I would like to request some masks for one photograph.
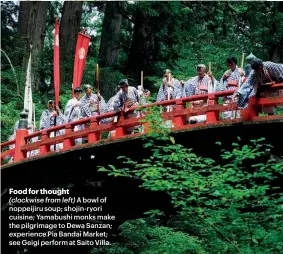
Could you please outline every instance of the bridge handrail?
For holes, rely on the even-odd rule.
[[[231,95],[234,93],[234,89],[229,91],[225,91],[213,93],[209,94],[197,95],[192,96],[178,99],[174,99],[167,101],[151,103],[141,106],[135,106],[128,110],[128,112],[132,112],[138,109],[143,109],[148,108],[154,106],[167,106],[176,104],[178,102],[185,103],[198,100],[206,100],[213,97],[218,98]],[[64,124],[57,126],[56,126],[43,130],[32,133],[26,136],[25,139],[28,140],[41,135],[46,132],[48,134],[59,131],[65,129],[69,125],[73,128],[79,125],[86,124],[92,121],[97,120],[97,121],[117,116],[120,116],[121,112],[121,111],[117,112],[110,112],[96,116],[91,117]]]
[[[11,140],[10,140],[2,143],[1,146],[2,147],[7,147],[11,145],[15,145],[15,139]]]
[[[145,118],[144,115],[138,118],[125,119],[125,111],[110,112],[100,115],[53,127],[30,134],[25,130],[17,130],[16,139],[5,142],[1,144],[1,161],[7,156],[15,154],[14,158],[14,162],[21,160],[27,159],[26,153],[39,148],[39,157],[51,153],[50,146],[56,144],[63,143],[63,150],[67,150],[74,147],[73,140],[79,138],[87,138],[88,144],[99,142],[102,133],[114,130],[116,131],[115,139],[121,138],[125,136],[125,129],[136,126],[141,124],[140,120]],[[166,120],[173,120],[175,128],[186,125],[186,117],[206,114],[207,118],[206,124],[219,122],[219,112],[237,110],[237,104],[233,103],[225,106],[218,103],[218,99],[222,97],[231,96],[235,90],[223,91],[213,93],[190,96],[185,98],[175,99],[168,101],[151,103],[146,105],[133,107],[126,113],[135,111],[137,109],[145,109],[154,106],[164,106],[175,105],[175,109],[170,112],[163,112],[162,117]],[[262,98],[250,98],[248,109],[243,110],[243,120],[250,121],[258,117],[259,107],[264,105],[269,106],[274,106],[283,104],[283,97]],[[200,108],[186,108],[186,103],[198,100],[207,100],[207,105]],[[115,123],[100,123],[101,120],[115,117],[116,115],[119,120]],[[52,132],[56,132],[64,129],[65,134],[50,138],[49,136]],[[73,131],[74,127],[80,125],[87,125],[90,127],[77,131]],[[275,89],[283,89],[283,82],[269,86]],[[29,140],[41,137],[41,140],[29,144]],[[2,151],[11,145],[15,145],[15,148],[7,151]],[[144,123],[145,130],[148,123]],[[192,128],[188,124],[187,128]],[[20,135],[17,133],[23,133]]]

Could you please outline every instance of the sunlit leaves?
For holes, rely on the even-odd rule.
[[[278,182],[274,182],[283,171],[283,163],[269,158],[270,145],[263,144],[264,138],[253,140],[248,144],[242,144],[239,137],[237,143],[233,143],[230,150],[223,149],[221,155],[223,161],[221,165],[217,165],[214,159],[200,157],[191,150],[186,148],[179,144],[173,144],[168,131],[156,133],[154,137],[145,138],[147,149],[151,150],[151,156],[135,162],[127,158],[123,159],[133,169],[116,169],[116,174],[123,175],[123,171],[130,176],[139,177],[143,182],[143,187],[153,191],[163,191],[170,195],[173,206],[180,211],[181,216],[189,215],[198,218],[205,231],[200,230],[199,238],[205,237],[209,243],[206,247],[209,252],[213,249],[220,251],[224,249],[233,253],[240,250],[244,253],[248,253],[254,250],[261,252],[271,251],[270,253],[282,246],[282,244],[271,243],[266,235],[272,234],[277,240],[282,218],[282,210],[283,196],[280,192],[281,188]],[[221,235],[226,236],[225,241]],[[157,121],[157,116],[153,117]]]

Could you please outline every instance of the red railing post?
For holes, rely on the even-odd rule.
[[[26,144],[25,140],[25,136],[29,135],[28,134],[28,130],[26,129],[18,129],[20,130],[16,130],[15,148],[14,153],[14,162],[17,162],[26,158],[26,152],[23,152],[21,151],[21,147]]]
[[[94,143],[95,143],[100,140],[100,131],[97,131],[97,130],[93,132],[88,134],[88,142],[89,144]],[[91,129],[94,129],[98,127],[98,122],[96,118],[92,119],[90,120],[90,124],[89,128]]]
[[[149,133],[150,128],[149,127],[149,123],[147,122],[143,122],[142,126],[143,124],[143,133]],[[145,116],[144,115],[145,119],[146,121],[146,115],[147,115],[150,113],[146,111],[144,112]]]
[[[115,138],[123,137],[125,134],[124,128],[120,126],[119,127],[120,123],[122,123],[125,119],[125,113],[123,109],[120,113],[120,116],[118,118],[118,122],[116,124],[117,127],[116,128]]]
[[[48,153],[50,150],[50,146],[45,144],[44,145],[40,145],[40,155],[44,155]],[[48,139],[49,138],[48,134],[46,130],[45,129],[42,133],[42,137],[41,140],[43,141]]]
[[[63,140],[63,149],[66,150],[67,150],[72,147],[72,140],[69,138],[67,138]],[[69,125],[66,125],[65,132],[65,134],[68,134],[72,132],[73,130],[71,124],[67,124]]]
[[[145,107],[148,107],[158,105],[164,106],[165,105],[172,104],[176,105],[175,111],[168,113],[163,113],[162,116],[174,121],[174,126],[185,126],[187,116],[183,113],[188,111],[188,115],[195,115],[199,111],[201,115],[206,114],[206,123],[214,123],[219,121],[219,111],[223,110],[222,106],[218,105],[218,98],[224,96],[231,96],[234,91],[226,91],[224,92],[218,92],[206,95],[197,95],[187,98],[173,100],[169,102],[154,103]],[[1,153],[2,151],[1,160],[8,156],[13,156],[13,162],[17,162],[25,160],[29,151],[40,149],[40,157],[46,156],[50,151],[50,147],[55,141],[49,137],[52,132],[49,130],[43,130],[35,134],[28,135],[28,130],[24,129],[20,129],[16,131],[16,136],[15,141],[9,141],[2,144]],[[73,131],[72,127],[77,123],[66,124],[59,128],[65,128],[65,133],[63,136],[55,138],[61,144],[63,142],[64,150],[68,150],[74,146],[74,139],[87,136],[88,140],[88,143],[97,143],[101,138],[101,133],[112,129],[114,126],[110,124],[104,127],[100,125],[100,121],[95,117],[79,122],[79,124],[85,125],[85,121],[91,125],[83,131],[81,135],[71,134]],[[249,100],[247,109],[241,110],[242,116],[242,121],[256,121],[261,118],[261,117],[257,117],[263,106],[268,107],[272,107],[283,104],[282,94],[273,98],[261,98],[251,97]],[[115,130],[112,132],[116,132],[115,139],[123,138],[127,133],[127,129],[134,125],[143,125],[143,133],[149,133],[149,122],[140,123],[139,121],[127,120],[125,124],[126,113],[123,111],[118,114],[119,120],[115,125]],[[207,100],[207,110],[205,114],[204,108],[197,109],[192,111],[185,109],[185,101],[203,100]],[[28,140],[41,134],[42,135],[41,140],[38,144],[29,145]],[[283,89],[283,83],[272,85],[273,89]],[[3,148],[10,146],[14,146],[15,148],[3,152]],[[235,106],[231,105],[228,110],[235,110]],[[263,120],[270,118],[268,117],[263,117]],[[104,116],[98,116],[99,120]],[[144,118],[144,113],[140,115]],[[191,124],[186,127],[190,128]],[[110,116],[114,116],[113,112]],[[52,128],[57,130],[58,128]]]
[[[248,108],[243,110],[243,120],[247,121],[251,121],[253,117],[258,116],[259,110],[259,106],[257,104],[257,98],[255,97],[251,97],[250,99],[249,97]]]
[[[178,126],[182,126],[186,124],[186,116],[184,116],[180,114],[179,116],[174,116],[174,125]],[[184,109],[185,109],[184,102],[183,103],[182,99],[178,99],[176,102],[176,111],[182,113],[181,111]]]
[[[219,119],[219,111],[207,111],[206,115],[207,119],[206,122],[209,123],[217,122]],[[216,105],[218,100],[215,95],[216,94],[208,94],[208,104],[207,102],[208,107],[212,105]]]

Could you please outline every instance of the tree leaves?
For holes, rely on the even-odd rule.
[[[157,132],[154,136],[145,139],[149,144],[148,149],[152,152],[148,158],[143,158],[142,162],[134,161],[126,157],[124,162],[132,166],[131,170],[110,168],[114,170],[113,174],[140,178],[143,182],[142,187],[154,191],[163,191],[170,195],[173,206],[179,210],[182,216],[191,215],[194,219],[198,218],[206,233],[197,234],[199,238],[206,241],[205,249],[210,253],[222,253],[223,248],[233,253],[239,252],[248,253],[256,250],[260,253],[271,253],[278,248],[277,244],[263,242],[264,235],[270,234],[277,235],[280,230],[278,226],[282,217],[282,188],[279,183],[274,181],[283,171],[283,164],[269,158],[268,150],[270,145],[263,143],[264,138],[253,140],[248,144],[241,144],[241,139],[236,143],[232,143],[231,150],[221,150],[222,163],[218,166],[214,159],[201,157],[179,144],[173,143],[169,132],[161,133]],[[152,218],[160,213],[156,211],[146,213]],[[266,156],[265,162],[261,159]]]

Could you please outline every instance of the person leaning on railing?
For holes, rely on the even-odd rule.
[[[118,86],[120,85],[116,86],[115,91],[115,95],[111,97],[107,103],[107,112],[115,112],[114,106],[114,102],[116,98],[118,93],[120,90],[120,86]],[[104,120],[108,121],[106,122],[108,123],[113,122],[117,122],[118,118],[117,116],[113,116],[115,117],[110,117]],[[113,129],[111,132],[110,130],[108,137],[114,137],[116,133],[115,129],[114,131]]]
[[[215,92],[220,91],[221,87],[219,86],[219,82],[214,78],[212,72],[210,72],[206,73],[206,67],[204,64],[200,64],[196,66],[197,76],[194,77],[185,82],[184,87],[185,85],[186,96],[191,96],[195,95],[206,94]],[[195,116],[189,117],[189,123],[193,124],[197,123],[206,122],[206,115],[199,115]],[[194,109],[200,108],[208,104],[206,100],[199,100],[197,101],[193,101],[192,104],[192,108],[196,108]]]
[[[247,64],[244,68],[245,73],[245,77],[247,78],[252,70],[251,65],[251,61],[257,58],[256,56],[251,53],[249,53],[251,54],[247,56],[245,60],[246,60]]]
[[[135,87],[131,86],[129,86],[128,81],[127,79],[124,79],[120,80],[119,85],[120,89],[115,98],[113,104],[113,108],[115,111],[119,111],[124,110],[125,114],[125,118],[132,118],[139,117],[139,112],[127,112],[129,111],[131,107],[140,105],[139,104],[139,98],[138,91]],[[126,130],[130,133],[133,129],[134,128],[130,128]]]
[[[275,83],[279,83],[283,82],[283,64],[279,64],[268,61],[263,63],[261,59],[253,59],[251,62],[251,67],[252,69],[246,82],[241,86],[239,90],[235,92],[233,96],[233,100],[237,102],[239,108],[243,109],[248,107],[248,99],[253,96],[262,97],[273,97],[278,96],[282,94],[282,90],[273,90],[270,86]],[[266,113],[270,115],[274,114],[274,107],[266,107],[262,109],[264,113]]]
[[[56,105],[56,111],[55,109],[55,105],[53,100],[49,100],[47,105],[47,109],[44,111],[43,112],[40,119],[40,130],[48,129],[52,127],[62,125],[66,123],[66,121],[65,117],[62,113],[59,107],[62,105],[60,103],[58,108]],[[61,135],[65,134],[65,131],[64,130],[60,130],[55,133],[54,132],[50,133],[50,137],[58,136]],[[63,147],[63,145],[61,144],[57,144],[55,149],[57,150],[55,151],[62,149]],[[51,150],[54,150],[54,146],[51,146]]]
[[[79,87],[78,87],[74,89],[74,97],[68,101],[65,107],[64,116],[65,114],[66,123],[74,122],[79,120],[81,116],[80,107],[79,108],[82,91],[83,90]],[[78,125],[74,127],[74,131],[78,131],[83,129],[83,125]],[[80,137],[79,139],[75,139],[75,144],[78,145],[82,144],[82,140]]]
[[[226,90],[228,91],[237,89],[240,87],[242,78],[241,75],[240,69],[237,64],[237,59],[231,56],[226,59],[226,64],[229,69],[223,75],[220,80],[220,85],[222,88],[222,90]],[[238,110],[237,112],[231,111],[226,111],[224,112],[223,113],[223,119],[227,119],[240,118],[240,113]],[[233,100],[232,96],[225,96],[223,99],[223,105],[226,106],[232,103],[234,101]]]

